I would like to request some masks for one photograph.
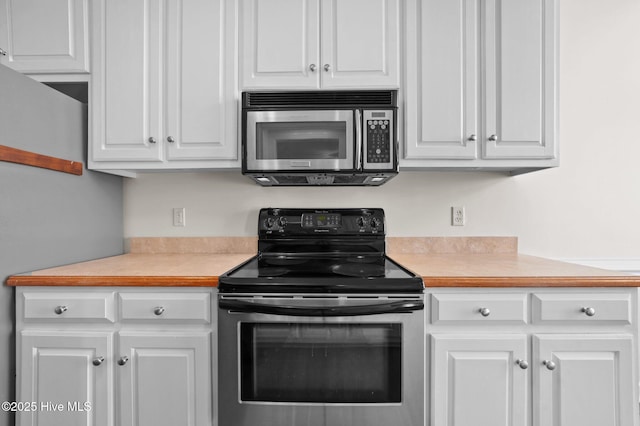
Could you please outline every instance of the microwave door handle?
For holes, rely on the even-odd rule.
[[[382,304],[350,306],[322,307],[303,307],[287,305],[278,305],[255,303],[238,300],[225,300],[223,299],[219,301],[219,308],[237,312],[248,313],[253,313],[273,315],[314,317],[334,317],[375,315],[397,313],[411,313],[411,312],[424,309],[424,302],[421,300],[404,300],[391,302]]]
[[[362,114],[361,110],[357,109],[355,111],[355,118],[356,140],[356,154],[355,167],[358,171],[363,169],[362,155],[363,145],[363,140],[362,131],[364,124],[362,121]]]

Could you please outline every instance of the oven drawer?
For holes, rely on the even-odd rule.
[[[210,293],[120,293],[121,316],[122,320],[185,321],[200,323],[210,323]]]
[[[568,321],[590,323],[620,323],[631,324],[631,299],[629,294],[600,294],[592,293],[548,294],[540,293],[533,295],[532,304],[532,317],[534,322]]]
[[[433,294],[431,298],[431,315],[433,324],[460,323],[498,323],[502,322],[515,323],[527,323],[527,294]]]
[[[69,320],[107,322],[115,322],[115,302],[114,293],[110,292],[89,293],[77,292],[24,292],[22,296],[23,304],[23,319],[28,320]]]

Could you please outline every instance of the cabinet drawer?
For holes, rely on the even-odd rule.
[[[171,320],[184,320],[202,323],[210,323],[210,293],[120,293],[121,305],[121,316],[123,320],[152,320],[156,321]]]
[[[558,321],[597,322],[615,322],[631,324],[631,298],[629,294],[614,294],[568,293],[566,294],[533,294],[532,305],[534,322]]]
[[[115,322],[115,304],[114,293],[84,293],[42,292],[26,292],[22,294],[23,304],[23,316],[25,320],[49,319],[58,320],[95,320],[98,322]]]
[[[491,295],[479,294],[433,294],[431,299],[432,319],[433,324],[452,322],[493,323],[498,322],[527,323],[527,294],[495,294]]]

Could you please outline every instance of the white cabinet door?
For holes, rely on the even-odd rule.
[[[23,331],[20,335],[20,355],[18,377],[17,401],[36,403],[35,410],[25,411],[20,409],[17,414],[17,426],[93,425],[98,426],[113,426],[113,391],[111,378],[113,373],[112,350],[112,333],[107,332],[85,331],[68,332],[58,331]]]
[[[23,73],[85,73],[89,71],[88,39],[88,11],[87,0],[0,0],[0,48],[7,53],[0,57],[0,63]]]
[[[549,159],[555,157],[556,98],[556,33],[557,6],[555,0],[512,0],[506,1],[486,0],[483,19],[485,23],[483,62],[486,78],[484,91],[485,129],[483,137],[485,158],[532,158]]]
[[[399,0],[322,0],[321,13],[321,70],[322,88],[399,87],[400,5]]]
[[[91,105],[90,161],[161,161],[163,157],[160,141],[162,137],[162,109],[161,105],[163,89],[161,84],[163,24],[162,2],[149,2],[145,0],[94,0],[92,14],[92,77],[90,107]]]
[[[139,0],[96,0],[92,16],[93,58],[94,69],[91,87],[91,122],[89,167],[95,169],[126,169],[215,168],[218,160],[234,161],[238,158],[237,139],[237,96],[234,53],[235,9],[233,2],[226,0],[169,0],[162,2]]]
[[[438,334],[431,337],[431,424],[443,426],[474,426],[481,425],[504,426],[526,426],[528,422],[527,406],[529,397],[529,386],[527,366],[524,362],[528,362],[527,336],[518,334],[463,335],[447,334]]]
[[[237,159],[237,109],[233,54],[224,54],[234,50],[233,40],[228,40],[229,26],[234,30],[234,9],[229,2],[205,0],[168,0],[166,15],[167,23],[164,52],[166,57],[165,108],[165,122],[162,136],[167,148],[167,160],[198,160]]]
[[[628,426],[638,426],[638,404],[635,390],[633,356],[633,337],[629,335],[583,335],[561,334],[534,336],[533,346],[534,358],[532,373],[538,379],[534,381],[534,400],[537,404],[534,408],[534,426],[600,426],[605,425]]]
[[[404,158],[409,159],[474,159],[477,154],[477,141],[479,137],[478,118],[478,3],[473,0],[452,1],[448,0],[426,0],[419,2],[407,1],[407,52],[406,59],[407,63],[406,118],[406,140]]]
[[[260,0],[240,0],[240,7],[240,52],[242,87],[247,88],[272,87],[318,88],[319,84],[320,69],[319,58],[319,28],[320,0],[274,0],[267,2]]]
[[[400,23],[400,1],[395,0],[274,0],[267,2],[259,0],[241,0],[240,47],[241,86],[245,89],[258,88],[290,88],[307,89],[332,88],[399,87]]]
[[[192,426],[210,426],[213,422],[212,409],[211,354],[211,338],[209,332],[132,332],[119,332],[119,350],[117,354],[117,378],[119,379],[120,415],[118,424],[122,426],[173,426],[177,425]]]

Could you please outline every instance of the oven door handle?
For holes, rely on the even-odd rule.
[[[421,300],[405,300],[397,301],[381,304],[349,306],[321,307],[304,307],[285,305],[277,305],[256,303],[239,300],[231,300],[221,299],[219,302],[219,308],[237,312],[266,314],[273,315],[295,316],[318,317],[362,316],[367,315],[375,315],[397,313],[411,313],[411,312],[424,309],[424,302]]]

